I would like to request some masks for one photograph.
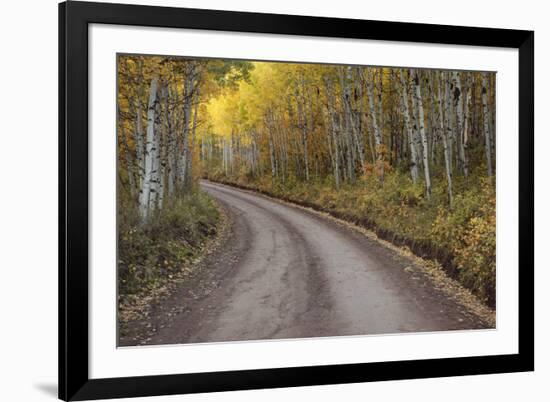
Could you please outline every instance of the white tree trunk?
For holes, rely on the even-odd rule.
[[[382,138],[380,130],[377,119],[377,114],[375,110],[374,104],[373,87],[374,76],[374,72],[371,72],[371,76],[367,78],[367,89],[370,113],[373,130],[375,141],[377,165],[380,174],[380,178],[383,179],[384,175],[383,159],[382,152]]]
[[[344,113],[346,121],[346,126],[352,135],[353,149],[357,151],[361,168],[364,169],[365,164],[364,147],[360,132],[358,119],[355,116],[356,114],[353,107],[352,98],[352,81],[353,83],[352,67],[346,67],[346,72],[343,91]],[[360,88],[360,84],[359,86],[358,91]]]
[[[142,64],[141,59],[139,59],[138,66],[138,75],[139,79],[137,96],[135,100],[136,120],[136,126],[134,139],[136,150],[136,163],[138,171],[138,187],[140,192],[139,201],[141,206],[141,192],[142,184],[144,180],[145,159],[144,138],[142,115],[142,99],[143,93],[142,70]]]
[[[380,67],[378,74],[378,91],[377,96],[378,100],[377,104],[378,108],[378,118],[377,122],[382,137],[383,137],[385,124],[384,118],[383,105],[383,85],[384,69]],[[375,76],[373,71],[373,81]]]
[[[444,76],[445,92],[445,114],[444,112],[445,120],[445,128],[449,161],[451,172],[453,169],[453,165],[452,163],[453,159],[452,146],[453,142],[452,123],[451,95],[450,90],[450,85],[448,73],[442,71],[442,79]]]
[[[441,88],[441,86],[445,83],[444,74],[445,73],[441,72],[440,77],[438,84],[438,91],[437,93],[439,109],[439,119],[441,136],[443,144],[444,150],[445,167],[446,169],[447,185],[449,204],[452,208],[453,199],[452,184],[452,171],[449,148],[449,144],[447,130],[445,124],[444,109]]]
[[[457,141],[458,157],[463,175],[466,177],[468,176],[468,171],[464,146],[464,141],[463,137],[464,131],[464,125],[463,102],[464,100],[462,86],[460,76],[457,71],[452,71],[453,95],[453,103],[456,114],[456,133],[455,137]]]
[[[464,116],[462,131],[462,144],[464,152],[463,157],[463,161],[464,165],[463,167],[465,176],[468,176],[469,172],[469,157],[468,153],[469,131],[470,106],[472,97],[471,84],[471,80],[468,80],[468,88],[465,101]]]
[[[195,91],[193,111],[193,121],[191,131],[191,146],[188,159],[187,157],[187,182],[190,186],[193,178],[193,153],[195,149],[196,139],[196,131],[198,123],[198,109],[200,98],[199,87],[197,87]]]
[[[427,197],[430,198],[431,194],[431,182],[429,164],[429,157],[428,142],[424,124],[424,114],[423,101],[421,96],[420,83],[420,74],[418,70],[414,70],[414,86],[415,92],[416,102],[418,106],[418,121],[419,127],[418,127],[421,138],[422,144],[422,150],[424,170]]]
[[[142,205],[142,191],[143,183],[145,179],[145,158],[144,139],[142,117],[142,113],[141,100],[139,95],[136,102],[137,103],[136,112],[136,126],[134,134],[134,139],[136,151],[136,165],[138,172],[138,181],[137,185],[139,189],[139,204]]]
[[[414,135],[411,123],[408,101],[407,86],[408,86],[403,74],[402,70],[400,68],[399,75],[400,73],[401,89],[401,101],[403,117],[407,134],[410,152],[410,163],[411,177],[413,182],[416,183],[418,179],[418,168],[416,148],[414,142]]]
[[[154,136],[155,120],[155,108],[157,92],[157,79],[156,77],[152,79],[150,88],[147,115],[147,133],[145,145],[144,177],[141,186],[140,198],[139,202],[140,206],[140,214],[143,221],[147,221],[150,211],[151,203],[152,195],[151,197],[152,189],[154,193],[153,173],[154,169],[154,162],[156,158],[155,151],[155,140]]]
[[[186,64],[184,81],[183,112],[182,145],[180,165],[180,181],[183,188],[187,182],[187,168],[188,166],[187,161],[189,157],[189,135],[191,123],[191,110],[194,91],[196,68],[194,61],[190,61]]]
[[[348,174],[348,178],[350,182],[355,181],[355,163],[356,159],[354,142],[353,140],[353,136],[349,122],[350,120],[348,116],[347,110],[345,106],[346,102],[345,98],[347,89],[345,67],[341,67],[339,71],[340,71],[340,84],[342,92],[342,102],[343,106],[341,122],[342,134],[344,135],[346,143],[346,159]]]
[[[160,120],[161,113],[162,113],[160,101],[159,102],[160,89],[157,90],[157,99],[155,103],[155,118],[154,143],[155,147],[154,152],[155,157],[154,161],[153,182],[155,191],[151,208],[152,209],[158,208],[159,210],[162,208],[164,195],[164,162],[165,160],[163,151],[164,147],[162,135],[163,132],[162,127],[162,123]]]
[[[167,191],[168,197],[173,195],[175,188],[176,153],[177,147],[172,124],[172,119],[170,107],[169,96],[170,93],[168,85],[164,85],[161,90],[162,98],[164,105],[164,124],[166,135],[166,142],[165,146],[166,150],[166,159],[167,167],[166,165],[167,177]]]
[[[335,117],[334,102],[335,104],[333,89],[330,80],[327,78],[325,78],[325,82],[327,95],[327,102],[329,125],[331,134],[328,142],[333,144],[334,149],[333,164],[333,171],[336,189],[339,190],[340,186],[340,159],[339,142],[337,136],[337,130],[336,126]]]
[[[492,165],[491,138],[490,129],[490,120],[491,118],[488,103],[488,87],[486,73],[482,73],[482,97],[483,119],[483,125],[485,141],[485,149],[487,168],[487,172],[488,176],[493,176]]]
[[[303,76],[301,79],[301,94],[297,89],[296,94],[298,125],[301,131],[301,142],[304,159],[304,168],[305,180],[309,182],[309,166],[308,143],[308,132],[306,112],[306,99],[305,94],[306,86]]]

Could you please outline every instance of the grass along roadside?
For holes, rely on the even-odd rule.
[[[463,183],[464,189],[455,198],[453,209],[444,208],[445,202],[439,198],[444,197],[445,189],[438,189],[436,185],[432,200],[426,200],[420,186],[414,186],[400,174],[387,175],[383,184],[379,183],[376,178],[363,180],[355,185],[342,186],[337,192],[329,180],[306,183],[288,180],[284,183],[267,178],[233,177],[217,174],[206,177],[210,180],[257,192],[326,213],[374,232],[377,237],[401,248],[405,248],[418,257],[433,261],[450,277],[456,280],[490,308],[495,308],[495,237],[496,229],[494,184],[487,180],[474,187],[470,183]],[[468,184],[471,189],[465,190]]]
[[[224,214],[212,198],[200,190],[196,190],[166,206],[145,225],[140,225],[131,211],[119,212],[118,254],[118,310],[119,340],[128,337],[139,337],[151,326],[148,321],[152,305],[170,294],[176,288],[195,274],[195,270],[206,253],[216,243],[226,224]]]

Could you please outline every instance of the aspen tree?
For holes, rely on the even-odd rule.
[[[154,160],[156,159],[155,136],[154,130],[155,126],[155,114],[156,106],[157,86],[158,80],[155,76],[151,81],[149,93],[149,98],[147,112],[147,132],[145,144],[144,169],[143,178],[141,185],[140,198],[140,215],[145,222],[148,218],[151,207],[151,201],[155,198],[154,195],[155,188],[153,182]]]
[[[457,145],[458,152],[457,156],[460,163],[460,168],[464,176],[468,177],[468,171],[464,146],[464,122],[463,103],[464,101],[461,81],[459,73],[453,70],[452,75],[453,95],[452,93],[454,110],[456,111],[456,132],[455,136]]]
[[[485,150],[487,169],[487,176],[493,176],[492,167],[491,142],[490,123],[491,116],[490,115],[488,103],[488,85],[486,73],[482,73],[482,96],[483,118],[483,128],[485,143]]]
[[[411,125],[408,101],[407,86],[402,70],[399,71],[401,85],[401,103],[402,111],[405,127],[407,133],[408,141],[410,152],[410,166],[411,178],[414,183],[416,183],[418,179],[418,167],[416,149],[414,142],[414,135],[413,130]]]
[[[375,111],[374,102],[373,90],[374,72],[371,73],[367,80],[367,89],[370,112],[372,126],[375,140],[376,154],[376,162],[379,173],[382,181],[384,177],[384,171],[382,151],[382,138],[379,126],[378,127],[377,115]]]
[[[452,172],[450,150],[448,136],[448,131],[445,123],[446,117],[444,117],[444,113],[448,113],[448,110],[444,110],[444,103],[442,97],[441,88],[445,81],[443,71],[439,75],[438,89],[437,94],[439,109],[439,117],[440,129],[441,137],[444,149],[445,170],[446,174],[447,182],[447,189],[449,205],[452,207],[453,200],[452,181]]]
[[[428,143],[424,124],[424,114],[423,101],[421,96],[420,83],[420,72],[416,69],[413,74],[414,90],[414,94],[416,102],[418,109],[418,122],[419,126],[418,128],[421,139],[422,147],[423,163],[425,180],[426,190],[426,194],[429,199],[431,195],[431,181],[429,164],[428,149]]]

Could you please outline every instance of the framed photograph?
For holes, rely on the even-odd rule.
[[[59,5],[59,397],[65,401],[527,371],[534,370],[534,242],[533,238],[534,32],[527,31],[68,1]]]

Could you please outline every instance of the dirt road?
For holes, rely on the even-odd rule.
[[[170,301],[172,310],[179,304],[187,305],[182,314],[170,314],[170,319],[157,329],[147,344],[187,343],[344,335],[372,334],[483,328],[486,324],[436,289],[427,277],[411,260],[356,231],[311,212],[257,194],[210,182],[202,182],[201,186],[221,204],[232,222],[230,235],[222,247],[206,259],[201,287],[203,293],[193,297],[192,289],[183,290]]]

